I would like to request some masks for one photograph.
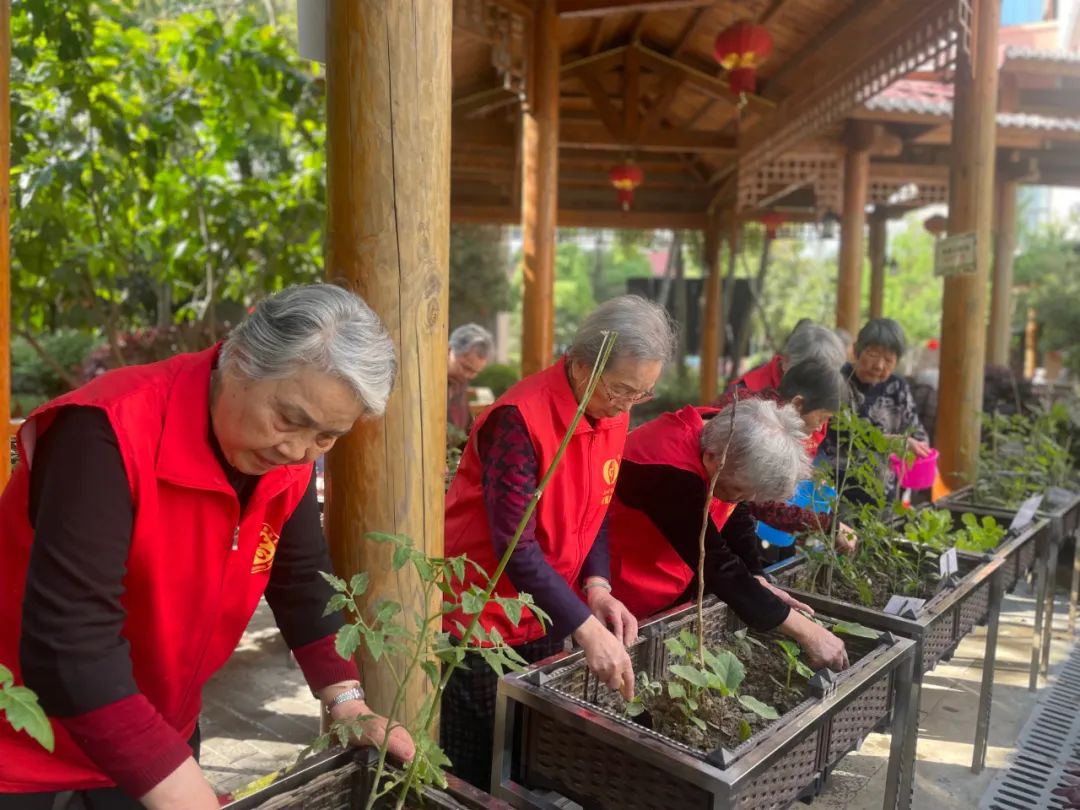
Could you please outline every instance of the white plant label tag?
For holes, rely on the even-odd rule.
[[[889,600],[884,609],[885,614],[900,615],[910,608],[913,612],[917,612],[925,603],[926,600],[912,597],[897,595],[893,595]]]
[[[939,570],[940,576],[943,580],[953,574],[958,573],[958,567],[957,550],[955,546],[943,552],[939,557]]]
[[[1010,525],[1010,530],[1016,530],[1025,526],[1031,522],[1043,500],[1044,495],[1041,493],[1026,499],[1016,513]]]

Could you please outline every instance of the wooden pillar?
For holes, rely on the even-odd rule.
[[[869,254],[871,274],[870,282],[869,315],[870,319],[883,317],[883,306],[887,237],[887,220],[883,214],[876,212],[869,221]]]
[[[969,481],[976,471],[980,436],[978,418],[981,411],[985,354],[987,281],[992,228],[995,161],[997,86],[997,46],[1000,0],[974,0],[973,9],[971,56],[959,48],[956,70],[949,193],[949,235],[974,233],[976,241],[975,271],[945,278],[940,353],[940,384],[936,439],[940,452],[939,467],[947,487],[953,489]]]
[[[720,263],[720,216],[714,212],[708,218],[704,234],[704,261],[708,273],[705,286],[700,355],[700,404],[706,405],[714,401],[718,392],[718,384],[720,353],[720,343],[723,317],[722,302],[723,272]]]
[[[1012,292],[1017,210],[1016,206],[1017,184],[1014,180],[999,177],[996,184],[995,218],[996,222],[989,323],[987,335],[987,363],[1008,366],[1012,319]]]
[[[10,119],[10,0],[0,0],[0,435],[4,440],[0,449],[0,490],[5,485],[10,475],[9,456],[9,445],[11,409],[11,388],[10,359],[11,347],[9,229]]]
[[[534,373],[550,365],[553,359],[554,327],[554,292],[558,173],[559,96],[560,60],[556,0],[541,0],[533,14],[529,69],[529,94],[523,109],[522,130],[523,333],[522,340],[522,375]]]
[[[868,195],[870,159],[869,147],[873,134],[872,125],[862,121],[849,121],[846,148],[844,159],[844,192],[838,265],[837,312],[837,326],[845,329],[853,335],[858,333],[861,323],[861,286],[864,250],[863,232],[865,223],[865,211]]]
[[[392,548],[365,539],[368,531],[406,534],[430,556],[442,556],[443,540],[448,286],[451,4],[416,0],[330,0],[327,19],[327,119],[328,179],[327,278],[342,280],[372,306],[388,327],[398,351],[399,373],[383,419],[360,422],[329,454],[325,526],[337,574],[346,578],[367,571],[371,581],[363,602],[369,608],[385,598],[400,602],[410,623],[415,611],[438,610],[438,600],[427,606],[409,567],[395,573],[391,564]],[[370,706],[387,713],[396,688],[387,666],[361,655],[359,662]],[[416,717],[431,686],[426,675],[417,671],[398,719],[406,721]]]
[[[1024,377],[1029,380],[1033,377],[1038,364],[1037,353],[1038,325],[1036,309],[1030,306],[1027,310],[1024,338],[1024,360],[1023,369]]]

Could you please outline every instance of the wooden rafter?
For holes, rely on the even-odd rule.
[[[650,105],[641,124],[641,131],[647,132],[658,127],[674,100],[679,90],[686,80],[686,74],[680,71],[671,70],[663,79],[658,93]]]
[[[638,14],[631,28],[630,42],[633,43],[640,41],[648,16],[647,12],[643,12]]]
[[[788,0],[772,0],[759,17],[757,21],[759,25],[767,26],[783,7]]]
[[[704,118],[712,109],[716,102],[716,98],[708,97],[705,102],[701,105],[697,111],[690,116],[683,125],[684,129],[692,130],[702,118]]]
[[[675,41],[672,45],[669,54],[672,58],[677,59],[680,57],[687,46],[691,35],[697,29],[703,18],[709,9],[707,7],[703,7],[694,12],[686,23]]]
[[[586,56],[572,59],[561,64],[560,68],[561,72],[566,73],[588,66],[600,73],[616,66],[624,60],[628,46],[618,46]]]
[[[589,55],[595,55],[600,49],[602,43],[604,24],[607,17],[595,17],[590,35],[590,41],[588,51]]]
[[[780,94],[778,89],[784,79],[792,75],[808,61],[834,42],[850,25],[866,13],[867,7],[865,3],[855,1],[846,10],[827,25],[824,30],[811,37],[807,45],[784,62],[776,72],[765,83],[760,92],[765,98],[776,99]]]
[[[628,140],[635,140],[640,130],[639,98],[640,94],[640,55],[638,49],[630,46],[625,53],[623,84],[623,129],[625,136]]]
[[[558,0],[557,7],[559,16],[565,18],[573,18],[590,17],[637,12],[670,11],[690,7],[710,6],[715,0]]]
[[[736,152],[734,140],[708,132],[690,132],[671,130],[658,130],[642,134],[635,139],[613,138],[604,126],[598,123],[564,119],[560,123],[560,145],[565,148],[624,150],[637,150],[647,152],[695,153],[730,156]]]
[[[593,106],[611,137],[619,139],[623,138],[624,126],[617,111],[611,102],[598,77],[590,67],[584,67],[575,71],[575,75],[581,82],[585,88],[592,102]]]
[[[732,104],[737,103],[738,99],[725,80],[710,75],[697,67],[666,55],[641,44],[630,47],[639,53],[642,60],[666,70],[675,69],[685,73],[689,84],[705,94]],[[747,101],[754,109],[774,109],[774,103],[755,94],[747,94]]]

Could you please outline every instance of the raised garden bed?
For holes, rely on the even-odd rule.
[[[999,614],[1003,591],[1003,558],[957,552],[958,573],[919,608],[901,616],[884,612],[881,605],[870,607],[798,588],[808,561],[800,556],[781,562],[769,569],[770,575],[784,588],[819,612],[842,620],[853,621],[914,640],[916,644],[913,701],[917,708],[923,675],[952,653],[963,638],[978,624],[988,621],[972,768],[977,773],[984,766],[990,717]],[[907,747],[904,771],[909,781],[914,761],[915,745],[918,730],[916,710],[909,719],[910,727],[901,734]],[[897,544],[912,550],[912,544]]]
[[[868,732],[889,721],[899,730],[909,724],[914,644],[893,634],[883,634],[875,640],[845,637],[854,664],[833,679],[817,674],[814,692],[734,748],[709,749],[676,741],[642,725],[623,714],[619,700],[587,670],[582,651],[560,654],[529,670],[501,679],[499,689],[493,794],[516,807],[531,810],[551,807],[543,792],[551,789],[590,810],[683,810],[690,807],[705,810],[777,810],[818,791],[823,773],[858,745]],[[640,639],[629,649],[636,671],[657,680],[666,676],[670,654],[664,642],[695,626],[696,606],[670,611],[643,625]],[[725,605],[710,599],[704,610],[708,644],[722,642],[740,625]],[[900,770],[902,735],[897,733],[894,738],[883,808],[903,807]]]
[[[253,793],[224,805],[225,810],[364,810],[371,789],[371,780],[377,761],[377,752],[372,749],[338,750],[312,758],[271,784]],[[447,790],[424,787],[421,797],[411,796],[404,805],[409,810],[511,810],[509,806],[449,774]],[[376,807],[385,810],[395,806],[391,795],[380,800]]]
[[[1034,517],[1049,520],[1050,525],[1045,554],[1037,557],[1041,564],[1035,568],[1037,597],[1036,616],[1037,645],[1029,687],[1033,692],[1037,687],[1039,669],[1045,675],[1048,667],[1049,649],[1053,620],[1055,581],[1059,551],[1068,537],[1076,538],[1080,525],[1080,493],[1051,487]],[[956,514],[967,512],[978,515],[990,515],[1007,524],[1017,514],[1017,508],[976,502],[974,490],[970,487],[964,487],[939,500],[935,505]],[[1075,543],[1069,607],[1069,628],[1071,634],[1076,628],[1077,605],[1080,594],[1080,543]]]

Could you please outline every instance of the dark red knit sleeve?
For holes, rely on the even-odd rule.
[[[774,502],[747,503],[746,506],[753,517],[778,530],[792,534],[807,533],[819,530],[827,532],[832,528],[832,515],[828,513],[820,513],[790,504]]]

